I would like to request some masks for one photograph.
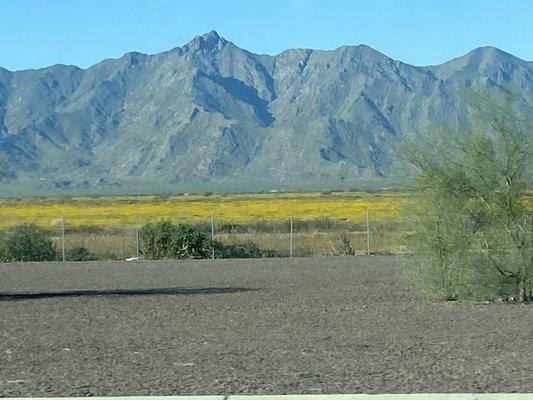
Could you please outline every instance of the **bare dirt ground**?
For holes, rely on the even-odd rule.
[[[125,263],[115,262],[27,264],[0,264],[0,396],[161,395],[255,393],[359,393],[440,392],[533,392],[533,306],[514,304],[468,304],[424,301],[404,282],[396,257],[371,257],[349,257]]]

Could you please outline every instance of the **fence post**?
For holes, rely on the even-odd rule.
[[[291,259],[293,256],[293,212],[291,212],[290,219],[290,238],[289,242],[290,246],[289,253]]]
[[[65,246],[65,229],[64,218],[62,215],[61,220],[61,237],[62,255],[62,261],[64,262],[66,261]]]
[[[367,255],[370,255],[370,232],[369,215],[369,211],[367,208],[366,213],[366,225],[367,247]]]
[[[139,260],[139,215],[137,212],[136,217],[136,226],[135,230],[136,238],[136,259]]]
[[[215,237],[214,218],[214,213],[211,213],[211,232],[212,250],[212,258],[214,261],[215,257],[215,252],[214,243]]]

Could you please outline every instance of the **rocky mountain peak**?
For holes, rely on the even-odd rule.
[[[190,49],[206,50],[208,51],[212,50],[217,47],[226,43],[226,40],[220,36],[214,29],[204,34],[197,36],[189,42],[186,46]]]

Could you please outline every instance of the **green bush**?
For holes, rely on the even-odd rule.
[[[9,260],[8,259],[7,249],[5,241],[6,237],[6,233],[4,231],[0,230],[0,262],[5,261]]]
[[[70,261],[93,261],[98,259],[98,257],[94,254],[84,247],[76,247],[72,249],[69,249],[66,253],[66,259]]]
[[[262,258],[263,256],[261,251],[255,243],[251,242],[236,244],[224,244],[214,241],[215,254],[216,258]]]
[[[206,258],[211,258],[214,250],[215,258],[258,258],[285,257],[289,255],[273,250],[261,250],[255,243],[251,242],[228,244],[210,240],[210,227],[204,224],[190,225],[176,225],[168,221],[162,221],[157,223],[144,225],[140,230],[141,252],[146,259],[182,259],[193,258],[197,259]]]
[[[490,300],[509,297],[524,301],[533,301],[533,217],[524,205],[523,199],[530,184],[532,137],[531,132],[532,122],[521,118],[515,107],[516,103],[512,96],[501,99],[488,93],[472,94],[470,102],[474,112],[470,126],[463,132],[450,132],[446,135],[434,135],[425,140],[405,141],[402,153],[414,168],[417,203],[412,211],[413,253],[408,259],[407,265],[415,282],[424,293],[434,297],[455,300]]]
[[[5,232],[0,239],[0,258],[4,261],[51,261],[56,259],[56,251],[50,237],[48,232],[32,224],[26,224],[13,227]]]
[[[187,225],[175,225],[168,221],[162,221],[157,223],[144,225],[140,230],[141,250],[144,257],[148,259],[176,259],[199,258],[206,258],[210,256],[212,252],[212,244],[206,233]]]
[[[271,250],[267,249],[262,251],[262,257],[265,258],[286,258],[290,256],[289,251],[287,251]]]

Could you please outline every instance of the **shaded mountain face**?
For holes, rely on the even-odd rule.
[[[393,151],[405,137],[424,133],[433,127],[445,124],[458,125],[466,121],[466,108],[460,99],[460,91],[470,87],[498,87],[509,83],[521,90],[524,97],[533,98],[533,64],[493,48],[479,48],[462,57],[438,66],[416,67],[393,60],[367,46],[343,47],[330,51],[298,49],[286,51],[276,56],[258,55],[241,49],[212,31],[180,47],[155,55],[129,53],[118,59],[106,60],[87,69],[58,65],[42,69],[12,72],[0,68],[0,187],[75,190],[102,188],[143,188],[179,191],[183,188],[236,186],[257,189],[267,183],[271,189],[281,185],[305,186],[311,184],[327,187],[379,179],[390,172]]]

